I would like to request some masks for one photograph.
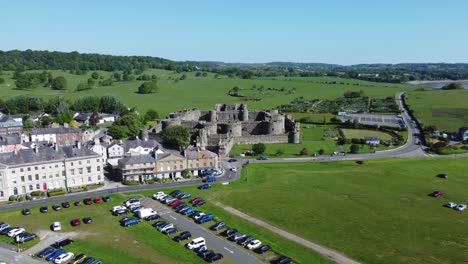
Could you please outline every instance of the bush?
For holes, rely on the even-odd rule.
[[[361,144],[361,139],[356,138],[352,138],[351,141],[352,144]]]
[[[16,196],[14,195],[10,195],[9,197],[9,201],[12,202],[16,200]]]
[[[308,155],[308,149],[307,148],[303,148],[300,152],[301,157],[302,156],[304,156]]]
[[[266,150],[266,145],[262,143],[257,143],[259,144],[254,144],[252,147],[252,149],[255,153],[259,155],[263,154]]]
[[[53,190],[48,192],[48,197],[52,197],[56,196],[63,195],[65,194],[65,190],[63,189],[56,189],[58,190]]]
[[[147,182],[147,184],[152,184],[156,183],[156,180],[152,179],[148,179]]]
[[[44,195],[44,192],[42,191],[33,191],[29,194],[32,196],[40,196]]]
[[[24,198],[25,197],[22,196],[18,197],[18,201],[21,202],[25,201],[24,200]]]
[[[355,162],[357,163],[356,164],[360,165],[364,164],[364,161],[363,160],[359,160]]]
[[[138,181],[132,181],[124,180],[122,183],[125,185],[133,186],[138,185],[140,185],[140,182]]]
[[[284,150],[282,149],[277,149],[276,151],[276,155],[279,156],[283,155],[284,154]]]
[[[319,149],[318,152],[319,155],[323,155],[324,154],[324,150],[323,149]]]
[[[359,151],[359,146],[355,144],[353,144],[352,146],[351,144],[350,151],[352,154],[357,154]]]

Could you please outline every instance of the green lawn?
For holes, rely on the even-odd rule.
[[[60,71],[52,71],[53,76],[64,76],[68,81],[68,89],[64,91],[56,91],[49,88],[40,87],[27,91],[14,89],[14,82],[11,78],[12,72],[4,72],[2,78],[6,79],[5,83],[0,86],[0,98],[4,99],[16,95],[31,95],[46,98],[57,95],[61,95],[69,99],[74,99],[80,96],[92,94],[100,96],[112,94],[122,100],[131,107],[137,106],[140,111],[145,111],[150,108],[158,110],[162,117],[176,110],[191,108],[212,109],[216,103],[247,103],[250,109],[262,109],[274,107],[285,104],[298,97],[313,98],[322,98],[333,99],[342,95],[347,90],[363,90],[367,95],[380,98],[391,96],[400,91],[414,90],[413,86],[396,84],[375,83],[357,80],[326,77],[282,78],[271,78],[246,80],[222,76],[216,80],[211,72],[207,77],[196,77],[194,73],[186,73],[187,79],[176,82],[169,78],[180,77],[183,73],[174,73],[169,71],[152,69],[145,72],[149,74],[156,74],[159,78],[159,92],[145,95],[135,93],[142,81],[124,82],[116,82],[110,87],[98,87],[91,90],[79,92],[75,91],[77,84],[84,82],[90,77],[91,71],[85,75],[75,75]],[[264,96],[259,102],[244,102],[242,98],[229,96],[228,92],[232,87],[237,86],[248,89],[254,85],[280,89],[283,87],[287,89],[296,88],[295,93],[287,94],[282,93],[275,96]],[[112,73],[106,72],[99,73],[107,78]],[[331,81],[336,81],[336,84],[326,84]]]
[[[339,150],[339,149],[332,137],[327,137],[326,133],[329,129],[334,136],[340,136],[334,125],[323,125],[303,124],[301,128],[302,135],[301,136],[301,144],[280,143],[274,144],[266,144],[266,151],[263,155],[270,157],[299,157],[302,149],[307,148],[310,156],[318,151],[318,150],[323,149],[326,154],[330,154]],[[242,144],[240,145],[235,145],[230,152],[233,155],[237,156],[241,153],[252,149],[252,144]],[[278,150],[282,150],[284,153],[280,155],[276,155]]]
[[[389,134],[384,132],[371,130],[361,129],[341,129],[341,130],[346,138],[349,139],[355,138],[359,139],[363,139],[366,137],[377,137],[384,141],[392,140],[392,136]]]
[[[245,172],[241,180],[222,187],[222,192],[218,192],[216,198],[225,204],[310,240],[338,250],[364,263],[467,263],[468,212],[459,212],[442,206],[449,201],[460,203],[467,203],[468,179],[465,174],[468,159],[444,159],[398,159],[365,161],[365,165],[358,165],[353,162],[276,164],[251,164]],[[440,198],[432,198],[427,195],[435,190],[442,190],[447,194]],[[437,173],[448,173],[449,180],[436,178]]]
[[[461,127],[468,126],[468,90],[445,90],[435,89],[437,90],[419,91],[412,91],[407,94],[407,102],[411,109],[413,110],[416,117],[424,126],[435,125],[440,131],[455,132]]]

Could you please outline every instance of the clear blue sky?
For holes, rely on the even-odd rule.
[[[468,1],[464,0],[285,0],[231,0],[144,1],[66,0],[54,1],[50,0],[2,1],[1,10],[0,50],[21,49],[71,51],[120,55],[141,55],[156,56],[176,60],[204,60],[234,62],[261,62],[280,61],[337,63],[342,64],[420,62],[468,62]]]

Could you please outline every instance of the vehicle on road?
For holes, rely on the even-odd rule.
[[[56,264],[61,264],[66,262],[75,256],[74,255],[72,252],[68,252],[63,254],[62,254],[55,259],[54,262]]]
[[[228,162],[237,162],[237,159],[229,159]]]
[[[467,205],[465,204],[460,204],[456,206],[455,209],[455,210],[460,211],[462,211],[466,209],[467,207]]]
[[[54,253],[54,249],[52,247],[48,247],[46,248],[45,248],[38,253],[37,254],[36,256],[40,258],[43,258],[48,255],[52,253],[53,251]]]
[[[211,226],[210,227],[211,230],[216,231],[217,231],[225,227],[226,227],[226,223],[222,221],[220,222],[218,222]]]
[[[174,241],[179,242],[190,238],[191,237],[191,233],[188,231],[184,231],[182,232],[178,235],[173,238]]]
[[[435,191],[431,193],[431,196],[434,197],[440,197],[444,195],[444,192],[440,191]]]
[[[206,176],[203,180],[203,182],[208,183],[215,182],[216,180],[216,176],[212,175],[210,175]]]
[[[269,159],[265,156],[261,156],[257,159],[260,160],[267,160]]]
[[[208,183],[198,186],[198,189],[203,190],[203,189],[207,189],[211,188],[211,184]]]
[[[60,231],[61,229],[61,223],[58,221],[54,222],[53,223],[51,226],[52,231]]]
[[[261,244],[262,244],[260,240],[252,240],[252,241],[248,243],[245,247],[248,249],[252,250],[257,248],[261,246]]]
[[[65,238],[57,241],[52,245],[53,247],[58,249],[73,243],[74,242],[73,240],[68,238]]]
[[[74,226],[80,226],[81,222],[80,219],[76,219],[78,218],[71,220],[71,225]]]
[[[457,205],[457,204],[453,202],[448,202],[450,203],[445,204],[445,207],[451,208],[455,208]]]
[[[22,211],[22,214],[25,215],[30,215],[31,213],[30,209],[26,208],[25,207]]]
[[[195,248],[197,248],[201,246],[204,246],[205,244],[205,239],[203,237],[199,237],[194,239],[186,245],[187,248],[191,250]]]

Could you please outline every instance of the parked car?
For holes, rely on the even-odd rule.
[[[176,211],[176,212],[181,214],[190,208],[192,207],[190,207],[185,205],[185,206],[182,207],[177,210]]]
[[[167,205],[171,206],[169,207],[174,207],[180,204],[181,202],[182,204],[182,201],[178,199],[176,200],[175,200]]]
[[[81,206],[82,204],[82,202],[80,201],[75,201],[74,204],[76,206]]]
[[[174,228],[174,225],[171,223],[166,223],[168,224],[158,227],[158,229],[161,233],[162,232],[168,229],[173,228]]]
[[[25,215],[30,215],[31,213],[30,209],[26,208],[25,207],[22,211],[22,214]]]
[[[56,250],[45,259],[48,261],[53,261],[61,255],[65,253],[65,250],[63,249],[58,249]]]
[[[197,220],[202,217],[206,215],[204,212],[199,212],[195,214],[194,213],[193,218],[195,220]]]
[[[170,195],[174,197],[180,193],[182,192],[179,190],[175,190],[171,192]]]
[[[281,256],[281,257],[271,263],[278,264],[287,264],[292,263],[292,259],[289,257],[285,256]]]
[[[188,193],[182,192],[178,193],[180,194],[175,195],[175,198],[180,199],[182,199],[182,196],[186,195]]]
[[[175,228],[169,228],[162,231],[162,233],[166,235],[177,233],[179,231]]]
[[[252,241],[246,245],[246,248],[252,250],[257,248],[261,246],[261,244],[262,244],[260,240],[254,240]]]
[[[118,206],[114,206],[112,209],[112,212],[119,211],[117,210],[128,209],[126,207],[119,205]]]
[[[218,222],[211,226],[210,227],[211,230],[218,231],[218,230],[223,228],[227,226],[226,225],[225,222],[221,221],[222,222]]]
[[[61,204],[63,208],[69,208],[70,206],[70,204],[67,200],[66,202],[62,202],[62,204]]]
[[[238,171],[237,170],[236,167],[231,167],[230,170],[234,172]]]
[[[187,248],[191,250],[195,248],[197,248],[201,246],[204,246],[205,244],[205,239],[203,237],[200,237],[193,239],[191,242],[186,245]]]
[[[245,237],[246,237],[246,235],[239,232],[236,233],[228,238],[228,240],[230,240],[236,242],[241,239]]]
[[[161,201],[164,202],[165,204],[169,204],[174,201],[177,200],[176,198],[168,197],[163,200]]]
[[[44,206],[40,207],[40,212],[43,213],[47,213],[48,211],[48,207],[47,206]]]
[[[211,255],[215,254],[214,251],[210,250],[206,250],[206,251],[201,252],[196,255],[200,256],[198,257],[205,258]]]
[[[104,196],[103,198],[102,196],[102,200],[107,203],[111,201],[111,198],[108,196]]]
[[[66,238],[64,239],[62,239],[55,242],[52,246],[55,248],[61,248],[68,245],[73,243],[74,241],[72,239]]]
[[[121,224],[125,227],[126,227],[138,224],[142,221],[141,220],[137,218],[132,217],[128,219]]]
[[[9,227],[11,226],[7,223],[1,222],[0,225],[0,232]]]
[[[80,219],[74,219],[72,220],[71,221],[71,225],[74,226],[80,226],[81,222]]]
[[[78,254],[72,261],[71,263],[73,264],[77,264],[82,263],[87,256],[84,254]]]
[[[83,220],[84,223],[87,224],[91,224],[92,222],[92,218],[90,217],[84,217]]]
[[[179,242],[190,238],[191,237],[191,233],[188,231],[184,231],[182,232],[178,235],[173,238],[174,241]]]
[[[206,257],[205,260],[211,263],[212,262],[218,261],[219,260],[223,258],[223,255],[219,253],[216,253],[212,255]]]
[[[229,159],[228,162],[237,162],[237,159]]]
[[[161,197],[166,196],[166,194],[164,192],[160,191],[156,192],[158,193],[153,194],[153,195],[152,197],[157,200]]]
[[[187,206],[188,205],[184,202],[182,202],[177,205],[172,208],[178,210],[180,209]]]
[[[190,200],[189,203],[192,204],[193,204],[201,200],[202,200],[204,199],[200,197],[196,197],[196,198]]]
[[[25,243],[29,241],[33,240],[37,238],[37,236],[36,234],[32,234],[25,232],[23,232],[15,237],[16,244],[17,243]]]
[[[252,236],[246,236],[246,237],[239,239],[237,242],[238,245],[245,246],[249,243],[254,239]]]
[[[442,173],[444,174],[438,174],[437,177],[444,179],[448,179],[448,174]]]
[[[195,209],[191,207],[189,207],[189,208],[185,210],[182,212],[180,213],[184,215],[189,215],[195,212]]]
[[[83,201],[85,205],[89,205],[93,204],[92,199],[90,198],[85,198],[87,199],[83,199],[85,200]]]
[[[207,202],[205,200],[201,200],[193,204],[193,206],[198,207],[203,205]]]
[[[203,182],[208,183],[215,182],[216,180],[216,176],[212,175],[210,175],[206,176],[203,180]]]
[[[181,199],[186,199],[191,197],[191,194],[189,193],[184,193],[183,195],[178,198]]]
[[[139,200],[134,198],[131,198],[127,200],[124,203],[124,204],[126,207],[130,207],[130,205],[134,204],[138,204],[139,206],[140,202]]]
[[[213,214],[208,214],[204,216],[203,216],[195,221],[198,224],[203,224],[213,220],[214,218]]]
[[[100,197],[96,197],[95,199],[94,197],[94,203],[98,204],[101,203],[102,203],[102,199]]]
[[[11,230],[19,228],[17,227],[8,227],[6,228],[1,231],[0,230],[0,234],[5,235],[7,235]]]
[[[40,258],[43,258],[48,255],[52,253],[53,251],[54,253],[54,249],[52,247],[48,247],[46,248],[45,248],[38,253],[37,254],[36,256]]]
[[[10,230],[7,235],[8,235],[8,236],[13,238],[22,233],[26,231],[25,230],[24,228],[17,228]]]
[[[53,223],[51,226],[52,231],[60,231],[61,229],[61,223],[58,221],[54,222]]]
[[[206,245],[205,246],[201,246],[197,248],[196,248],[193,250],[197,255],[201,253],[206,252],[208,249]]]
[[[150,221],[155,220],[160,218],[161,217],[157,214],[152,214],[154,215],[150,215],[143,219],[147,220],[145,221]]]
[[[161,226],[168,224],[168,222],[164,221],[157,221],[151,225],[154,226],[152,227],[159,228]]]
[[[61,206],[59,205],[53,205],[52,208],[53,210],[57,211],[61,210]]]
[[[208,189],[211,188],[211,184],[207,183],[203,184],[199,186],[198,185],[198,189],[202,189],[200,190],[204,189]]]
[[[255,249],[254,250],[255,253],[262,254],[266,252],[271,250],[271,247],[268,245],[263,245]]]
[[[119,216],[124,214],[128,214],[129,212],[129,210],[125,208],[124,209],[120,209],[113,212],[114,217],[115,216]]]
[[[453,202],[450,202],[444,205],[449,208],[453,208],[457,207],[457,204]]]
[[[92,257],[87,257],[80,263],[83,264],[90,264],[96,260]]]
[[[102,261],[98,260],[96,260],[91,263],[92,264],[102,264]]]
[[[434,197],[439,197],[444,195],[444,192],[440,191],[435,191],[431,193],[431,196]]]
[[[460,204],[456,206],[455,209],[455,210],[460,211],[462,211],[466,209],[467,207],[467,205],[465,204]]]
[[[230,228],[228,229],[227,229],[223,232],[222,233],[223,236],[228,237],[238,232],[239,231],[235,228]]]
[[[158,196],[156,199],[159,201],[162,201],[167,198],[170,198],[170,196],[166,195],[160,195],[162,196]]]
[[[69,252],[62,254],[55,259],[54,262],[56,264],[61,264],[66,262],[71,259],[74,255],[72,252]]]

